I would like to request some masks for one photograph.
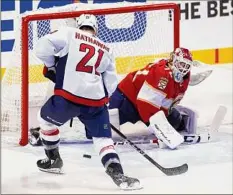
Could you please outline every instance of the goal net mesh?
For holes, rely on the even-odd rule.
[[[120,9],[125,9],[125,7],[133,7],[128,13],[115,13],[103,15],[101,14],[96,14],[98,22],[98,37],[113,49],[115,57],[117,72],[120,78],[131,71],[144,67],[147,63],[152,62],[159,58],[167,57],[168,53],[174,49],[174,14],[173,10],[169,8],[161,10],[141,11],[134,11],[135,4],[128,3],[120,4],[105,4],[97,5],[73,4],[61,7],[56,7],[48,9],[41,9],[26,13],[17,18],[18,24],[22,24],[22,17],[27,15],[44,14],[67,12],[73,12],[81,10],[117,7],[123,7]],[[43,76],[42,72],[43,68],[43,64],[35,55],[35,50],[38,39],[47,34],[64,26],[75,26],[75,18],[56,19],[30,21],[28,27],[28,37],[21,37],[22,25],[19,25],[15,34],[15,43],[11,58],[4,75],[2,82],[1,109],[2,107],[1,124],[1,132],[13,132],[17,139],[19,138],[22,130],[22,117],[23,111],[21,103],[21,97],[28,94],[22,94],[22,66],[21,59],[25,57],[21,48],[23,40],[27,39],[29,55],[28,59],[29,69],[29,81],[28,85],[29,89],[29,116],[28,121],[29,127],[38,127],[37,116],[37,112],[46,100],[52,93],[53,84]],[[61,139],[74,139],[85,140],[85,135],[84,126],[75,118],[74,123],[72,128],[70,128],[69,122],[60,127]],[[143,7],[145,4],[137,4]]]

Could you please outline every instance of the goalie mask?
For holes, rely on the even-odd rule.
[[[79,29],[84,26],[86,26],[90,27],[94,30],[95,34],[97,34],[98,28],[97,20],[95,16],[91,14],[84,14],[80,15],[80,17],[76,18],[76,27]]]
[[[183,77],[190,72],[193,63],[192,56],[192,55],[188,49],[184,48],[178,48],[173,52],[171,54],[172,64],[173,64],[172,68],[174,79],[177,82],[181,82],[183,81]]]

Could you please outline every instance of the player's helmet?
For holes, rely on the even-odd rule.
[[[181,82],[183,81],[183,77],[190,71],[193,63],[192,55],[188,49],[184,48],[176,48],[174,52],[173,51],[171,55],[172,63],[172,69],[174,78],[176,82]]]
[[[92,28],[95,32],[95,34],[97,34],[98,28],[97,20],[95,16],[91,14],[84,14],[80,15],[80,17],[76,18],[77,23],[76,27],[80,29],[80,28],[84,26],[88,26]]]

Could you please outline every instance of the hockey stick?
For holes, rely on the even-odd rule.
[[[71,118],[70,121],[70,127],[74,126],[73,125],[73,118]]]
[[[177,167],[167,168],[164,167],[159,164],[149,156],[141,149],[138,147],[132,142],[122,133],[115,127],[111,124],[111,128],[120,136],[126,140],[132,147],[142,155],[149,161],[165,174],[168,176],[178,175],[184,173],[188,171],[188,166],[187,164],[183,164],[183,165]]]

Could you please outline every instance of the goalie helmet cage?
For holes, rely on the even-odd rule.
[[[180,13],[179,6],[174,3],[162,3],[156,4],[153,3],[149,4],[141,4],[133,5],[122,7],[117,7],[98,9],[85,10],[71,11],[60,12],[42,13],[37,14],[36,12],[31,15],[26,15],[21,18],[21,23],[22,27],[21,32],[21,68],[21,79],[20,83],[21,91],[21,101],[20,99],[21,106],[19,109],[21,116],[19,120],[21,129],[21,136],[19,142],[20,146],[24,146],[28,144],[29,116],[29,60],[30,56],[29,47],[29,36],[30,36],[29,32],[30,28],[29,29],[29,24],[34,21],[41,21],[59,19],[63,19],[74,18],[78,17],[82,14],[106,15],[123,14],[141,12],[147,12],[152,11],[163,10],[170,11],[166,13],[172,14],[170,12],[172,9],[173,17],[171,22],[173,26],[173,49],[179,47],[180,38]]]

